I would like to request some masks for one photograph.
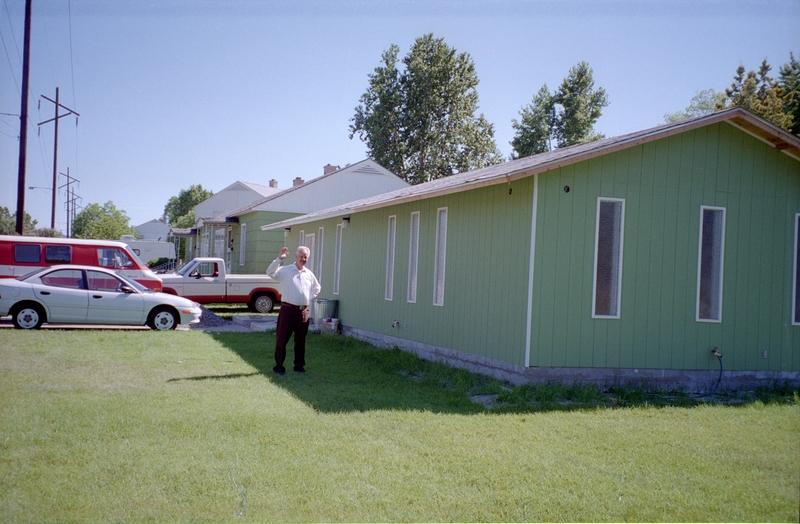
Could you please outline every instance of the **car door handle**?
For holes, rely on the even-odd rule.
[[[41,291],[40,294],[43,295],[50,295],[50,292],[45,291]]]
[[[97,299],[101,299],[102,297],[102,295],[93,295],[93,298]]]

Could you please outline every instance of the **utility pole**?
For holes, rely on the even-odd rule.
[[[59,173],[67,178],[67,182],[58,188],[59,189],[66,187],[66,207],[67,219],[66,234],[67,238],[71,238],[71,219],[73,219],[74,221],[75,213],[76,200],[82,198],[74,194],[74,187],[70,187],[72,182],[80,182],[80,181],[70,176],[68,167],[67,174]]]
[[[28,108],[29,78],[30,49],[31,15],[32,0],[26,0],[24,28],[24,43],[20,122],[20,145],[19,150],[16,225],[15,232],[21,236],[24,232],[24,218],[25,214],[24,207],[26,167],[27,132]]]
[[[59,103],[59,89],[57,86],[56,91],[55,101],[41,94],[41,97],[55,104],[55,118],[38,123],[39,126],[51,122],[55,122],[54,156],[53,165],[53,189],[51,215],[51,229],[55,229],[56,196],[57,192],[57,177],[58,173],[57,169],[58,141],[58,122],[60,118],[73,114],[80,117],[80,115],[71,109]],[[59,116],[59,108],[63,108],[69,112]]]

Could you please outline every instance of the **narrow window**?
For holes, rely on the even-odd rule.
[[[420,220],[420,212],[411,212],[410,231],[409,258],[407,293],[407,301],[410,303],[416,303],[417,293],[418,267],[419,234]]]
[[[299,246],[305,246],[306,239],[305,238],[305,231],[303,230],[301,230],[299,234]]]
[[[593,304],[593,318],[620,318],[621,277],[622,265],[624,220],[624,200],[616,199],[598,198],[596,225]]]
[[[395,243],[396,225],[396,216],[389,216],[388,221],[387,241],[386,262],[385,291],[385,300],[389,301],[393,300],[394,274]]]
[[[446,248],[447,222],[447,208],[439,208],[437,213],[436,243],[434,277],[434,305],[443,306],[445,286]]]
[[[323,258],[323,240],[324,228],[319,226],[318,231],[318,236],[317,259],[317,264],[316,271],[314,272],[318,282],[322,283]]]
[[[793,293],[794,297],[793,304],[793,325],[800,325],[800,212],[795,217],[795,237],[794,260],[794,278]]]
[[[247,224],[243,222],[240,226],[240,245],[239,262],[240,267],[245,264],[246,235],[246,228]]]
[[[700,229],[698,253],[697,315],[697,321],[721,321],[722,289],[724,249],[725,215],[725,208],[701,206]]]
[[[341,261],[342,243],[342,231],[343,227],[341,223],[337,225],[335,247],[334,270],[333,294],[337,295],[339,294]]]

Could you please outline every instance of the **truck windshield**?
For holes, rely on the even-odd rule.
[[[177,274],[181,276],[185,276],[189,274],[196,266],[198,264],[192,264],[190,263],[185,266],[178,271]]]

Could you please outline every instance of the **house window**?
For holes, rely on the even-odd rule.
[[[434,282],[434,297],[433,304],[439,306],[443,306],[445,286],[446,248],[447,222],[447,208],[441,208],[437,210],[437,217],[435,255]]]
[[[214,230],[214,251],[212,256],[221,258],[225,258],[225,237],[226,229],[222,228],[217,228],[219,229]]]
[[[388,220],[387,245],[386,262],[385,293],[385,300],[389,301],[393,300],[394,274],[395,245],[396,227],[396,216],[390,216]]]
[[[299,246],[305,246],[306,239],[305,238],[305,231],[303,230],[301,230],[299,234]]]
[[[337,224],[336,229],[336,234],[334,262],[334,271],[333,294],[337,295],[339,294],[340,280],[341,256],[342,248],[342,238],[343,224]]]
[[[322,282],[321,276],[323,267],[323,240],[324,228],[319,226],[318,231],[317,262],[316,271],[314,272],[317,278],[318,282]]]
[[[793,325],[800,325],[800,213],[795,215],[795,235],[794,260],[793,311]]]
[[[417,293],[418,267],[419,234],[420,222],[420,214],[418,211],[411,213],[410,228],[409,261],[408,272],[407,295],[407,301],[410,303],[416,303]]]
[[[310,233],[305,236],[305,245],[309,250],[309,254],[307,262],[307,266],[315,275],[317,274],[316,267],[316,237],[314,233]]]
[[[620,311],[621,281],[624,225],[624,199],[598,198],[596,226],[593,298],[593,318],[620,318]]]
[[[247,224],[243,222],[240,226],[240,245],[239,262],[240,267],[245,264],[246,235],[246,228]]]
[[[721,322],[721,316],[723,271],[725,220],[725,208],[701,206],[700,228],[698,254],[697,301],[697,321]]]

